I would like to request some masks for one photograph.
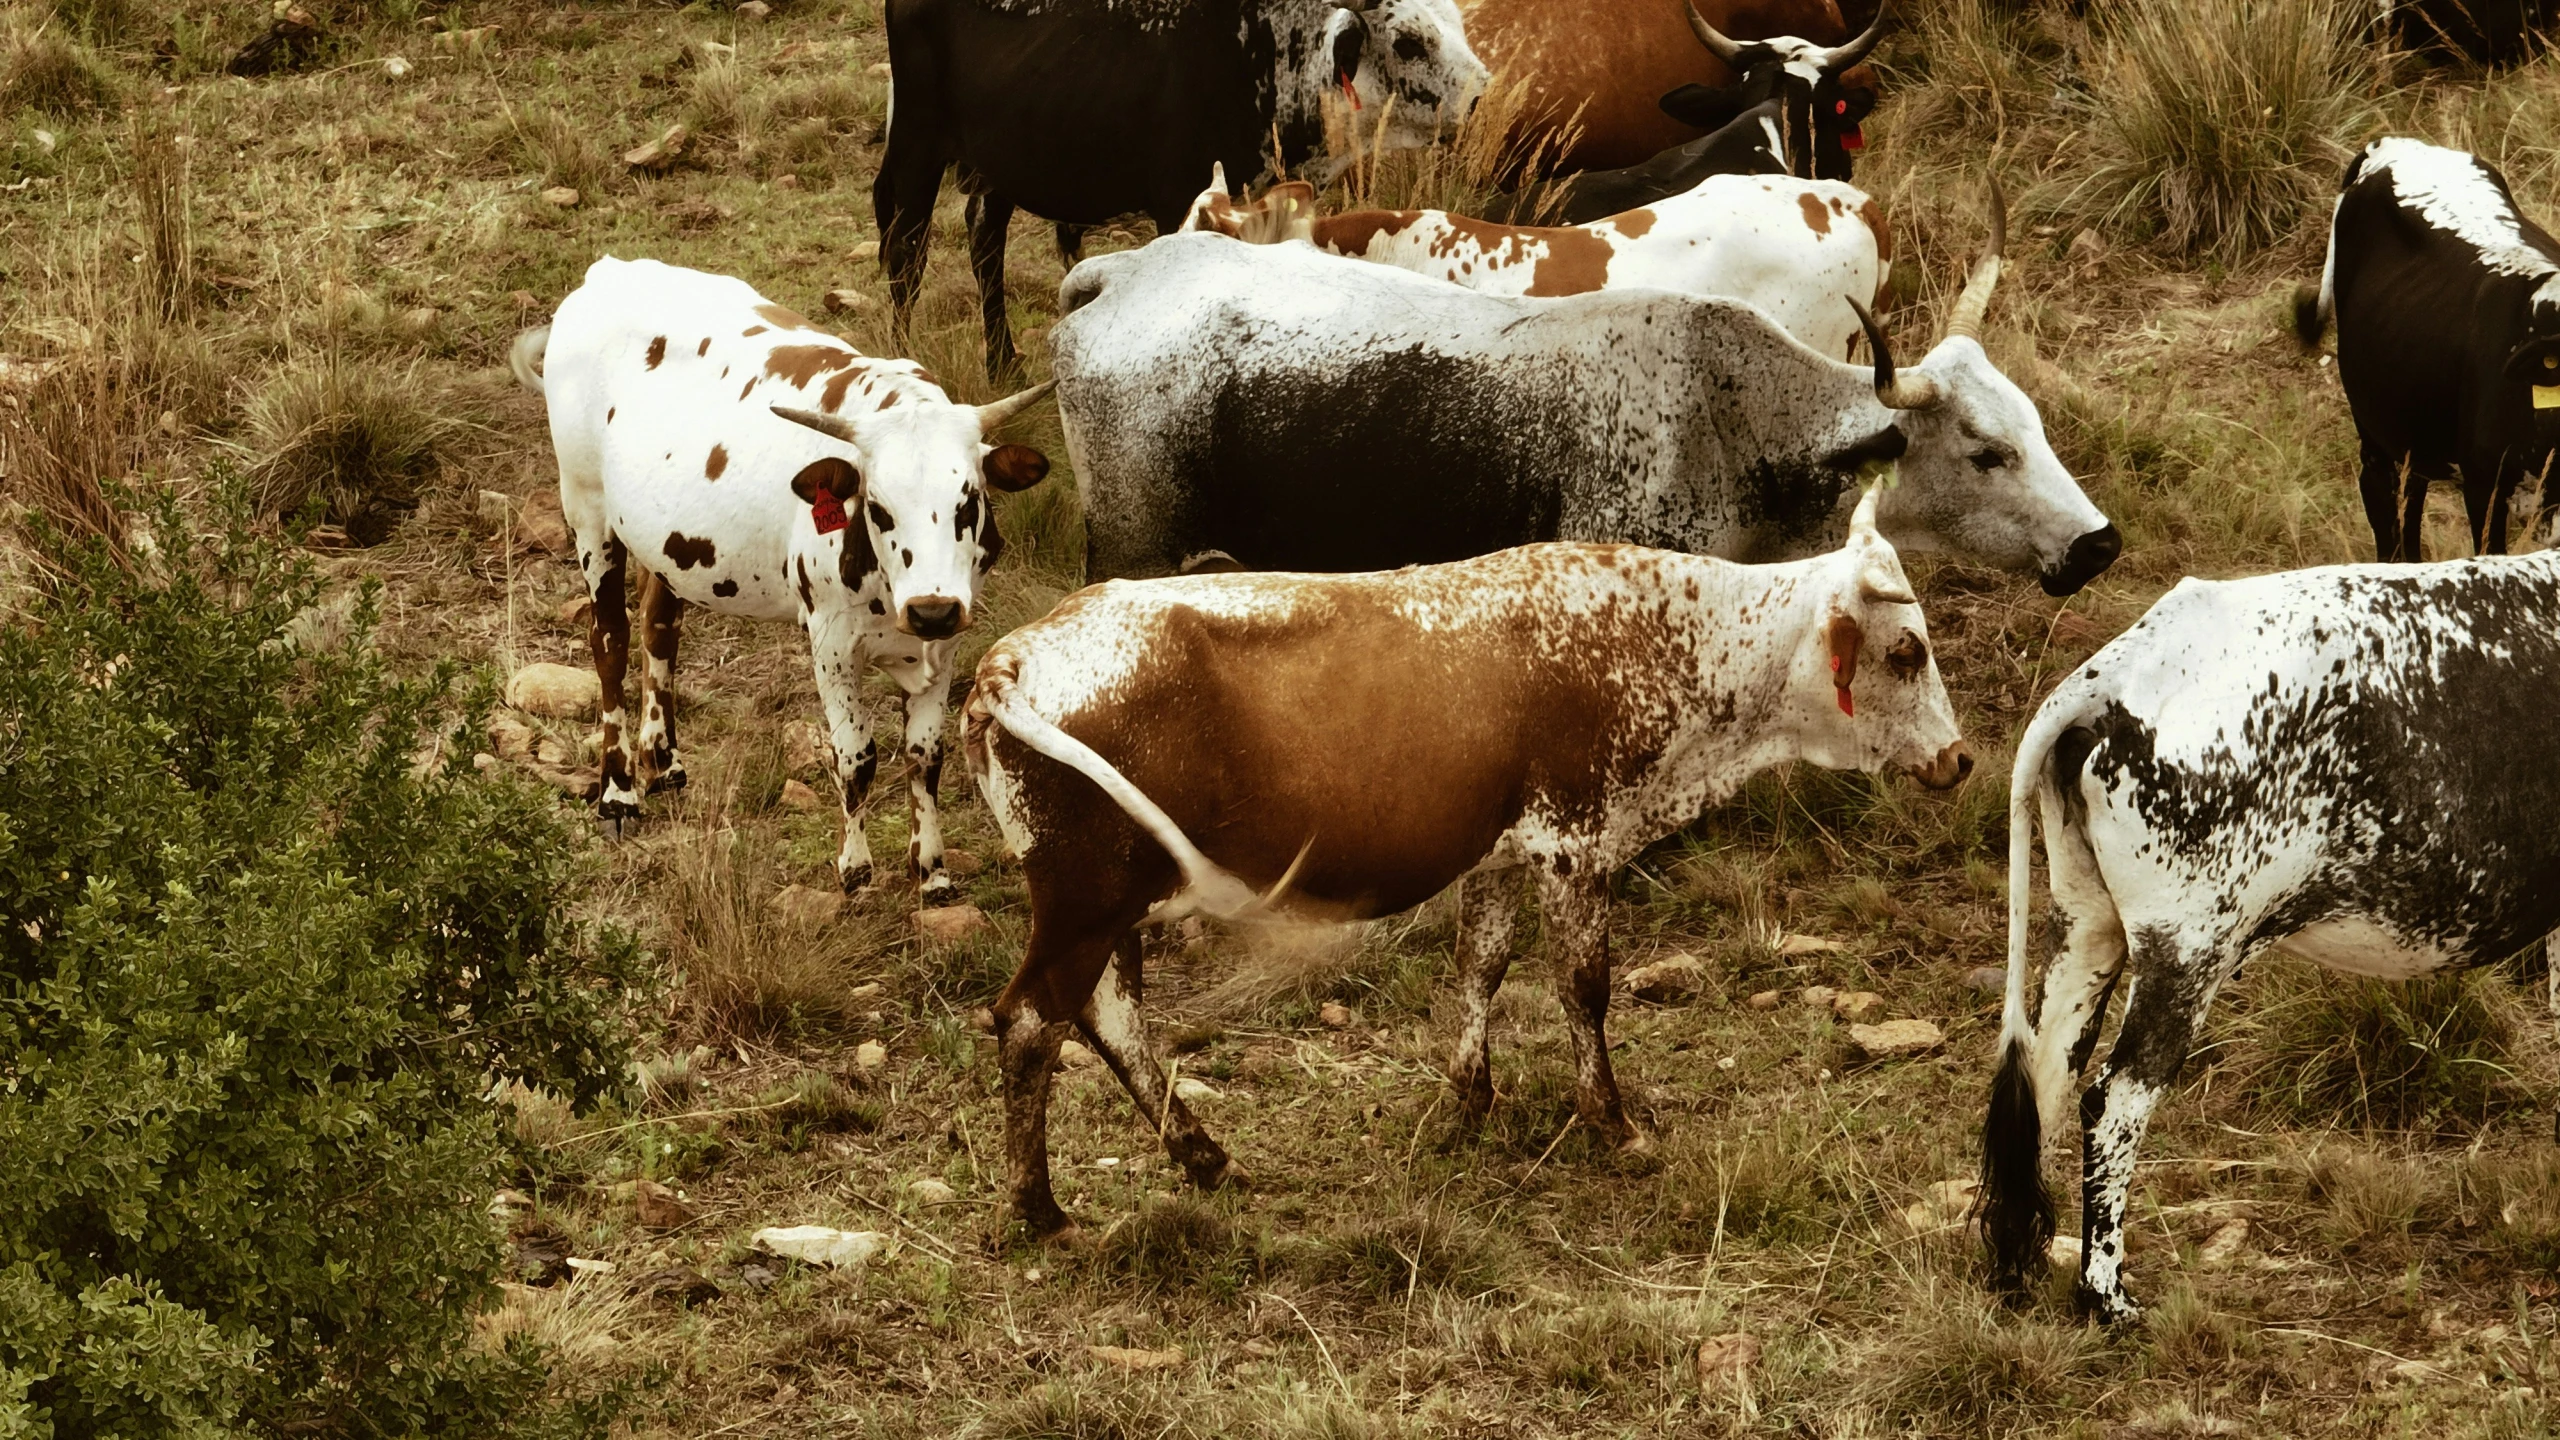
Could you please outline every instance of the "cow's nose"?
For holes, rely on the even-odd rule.
[[[2111,522],[2100,529],[2082,534],[2070,546],[2061,565],[2041,577],[2041,585],[2046,594],[2059,597],[2074,594],[2110,567],[2122,552],[2122,539],[2117,527]]]
[[[1928,766],[1914,768],[1913,776],[1928,788],[1942,790],[1952,788],[1969,776],[1974,763],[1968,747],[1960,739],[1948,745]]]
[[[928,640],[947,638],[959,632],[965,622],[965,608],[958,599],[940,596],[925,596],[908,602],[903,608],[905,627],[915,637]]]

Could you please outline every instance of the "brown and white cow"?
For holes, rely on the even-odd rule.
[[[1888,228],[1873,197],[1847,183],[1776,175],[1718,175],[1679,195],[1588,224],[1543,226],[1503,224],[1435,210],[1372,210],[1317,216],[1312,186],[1300,180],[1275,184],[1256,202],[1234,200],[1219,167],[1181,226],[1261,243],[1303,238],[1326,252],[1414,271],[1491,294],[1539,297],[1640,288],[1749,301],[1818,353],[1847,358],[1860,331],[1855,312],[1840,299],[1879,304],[1891,254]]]
[[[1624,545],[1549,542],[1454,563],[1359,575],[1233,573],[1099,584],[999,641],[981,663],[966,714],[966,758],[1028,881],[1032,926],[1022,966],[997,1002],[1013,1212],[1042,1235],[1068,1228],[1047,1177],[1046,1096],[1058,1045],[1072,1025],[1105,1057],[1196,1184],[1214,1189],[1240,1173],[1169,1089],[1141,1014],[1139,923],[1193,907],[1232,917],[1270,902],[1344,921],[1403,911],[1462,881],[1459,956],[1466,1018],[1450,1074],[1467,1113],[1480,1118],[1492,1105],[1486,1015],[1506,969],[1520,868],[1534,872],[1561,969],[1580,1073],[1578,1115],[1616,1144],[1649,1146],[1622,1106],[1602,1034],[1610,977],[1604,925],[1611,874],[1764,769],[1798,759],[1833,768],[1906,769],[1936,788],[1957,783],[1971,766],[1896,551],[1876,533],[1872,493],[1858,507],[1845,548],[1804,561],[1758,567]]]
[[[873,867],[862,819],[878,756],[858,688],[865,668],[884,669],[904,693],[911,808],[909,867],[928,899],[949,894],[936,798],[955,638],[972,623],[980,580],[1002,551],[989,493],[1037,484],[1049,464],[1037,450],[984,439],[1047,392],[1047,384],[986,406],[957,405],[914,361],[868,357],[734,278],[608,256],[596,262],[547,327],[518,337],[510,361],[519,381],[546,397],[565,510],[593,602],[589,642],[604,696],[599,816],[612,823],[638,814],[641,792],[680,787],[686,778],[673,731],[671,679],[684,604],[760,619],[797,618],[808,635],[847,820],[837,871],[846,891],[868,883]],[[638,785],[627,749],[623,696],[629,638],[624,571],[639,563],[646,658]]]

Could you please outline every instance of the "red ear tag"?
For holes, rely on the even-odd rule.
[[[1854,717],[1854,706],[1851,689],[1846,685],[1839,684],[1835,679],[1835,694],[1838,705],[1843,715]],[[1833,673],[1837,676],[1842,668],[1841,658],[1836,654],[1831,657],[1830,663]]]
[[[1350,77],[1338,73],[1337,78],[1343,93],[1355,112],[1363,108]]]
[[[822,535],[844,530],[848,527],[848,518],[841,499],[831,491],[819,489],[811,502],[811,512],[818,533]]]

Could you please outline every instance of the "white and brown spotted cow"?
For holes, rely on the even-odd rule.
[[[1492,1105],[1486,1017],[1507,966],[1520,868],[1533,871],[1556,947],[1579,1067],[1579,1116],[1613,1143],[1648,1144],[1623,1110],[1602,1034],[1610,977],[1605,925],[1610,876],[1763,769],[1799,759],[1834,768],[1909,770],[1933,786],[1954,785],[1970,767],[1915,601],[1869,497],[1856,508],[1846,548],[1803,561],[1758,567],[1624,545],[1548,543],[1442,565],[1356,575],[1233,573],[1103,583],[999,641],[980,664],[965,726],[967,759],[1028,880],[1032,930],[1020,969],[994,1007],[1006,1090],[1010,1195],[1016,1216],[1042,1235],[1068,1227],[1048,1183],[1045,1116],[1050,1070],[1069,1024],[1105,1056],[1194,1183],[1213,1188],[1238,1178],[1230,1159],[1168,1088],[1142,1019],[1138,924],[1188,906],[1235,916],[1275,889],[1290,908],[1345,921],[1402,911],[1462,880],[1459,955],[1466,1018],[1450,1075],[1469,1115]]]
[[[868,883],[873,869],[862,818],[878,755],[858,691],[865,667],[884,669],[905,694],[905,749],[912,766],[909,865],[928,899],[949,892],[936,800],[954,638],[971,624],[980,581],[1002,550],[988,488],[1013,491],[1039,482],[1049,464],[1038,451],[984,438],[1047,391],[1047,385],[980,408],[957,404],[913,361],[867,357],[739,280],[661,264],[603,257],[560,306],[550,327],[518,337],[511,360],[517,378],[546,398],[565,511],[594,604],[589,637],[604,699],[599,815],[612,822],[638,814],[641,792],[682,786],[685,775],[673,732],[671,678],[684,604],[755,618],[798,618],[808,635],[847,815],[838,876],[848,891]],[[623,692],[629,637],[624,570],[640,565],[646,660],[639,778],[627,755]]]
[[[1536,297],[1643,288],[1748,301],[1821,354],[1846,358],[1860,330],[1855,314],[1841,299],[1878,304],[1891,257],[1889,232],[1875,200],[1844,182],[1758,174],[1712,175],[1687,192],[1587,224],[1546,226],[1504,224],[1435,210],[1365,210],[1329,216],[1315,214],[1314,187],[1302,181],[1281,182],[1252,203],[1234,200],[1219,169],[1181,226],[1265,244],[1301,238],[1330,253],[1410,270],[1490,294]]]

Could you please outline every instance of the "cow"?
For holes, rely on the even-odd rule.
[[[2434,50],[2483,65],[2496,66],[2525,61],[2533,53],[2537,30],[2552,20],[2550,0],[2379,0],[2380,27],[2393,39],[2413,49]]]
[[[904,693],[910,808],[909,870],[927,902],[952,896],[936,802],[956,638],[973,623],[980,581],[1003,550],[990,491],[1021,491],[1046,475],[1047,457],[1025,445],[989,445],[986,438],[1046,394],[1047,385],[983,406],[957,405],[916,362],[865,356],[734,278],[608,256],[595,262],[546,327],[520,335],[509,358],[519,380],[546,400],[564,511],[593,604],[588,639],[603,698],[598,815],[615,830],[640,813],[641,795],[686,783],[674,728],[672,677],[681,616],[688,602],[726,615],[798,620],[807,634],[841,788],[846,828],[836,867],[843,889],[857,891],[873,877],[863,818],[878,756],[858,687],[866,667],[884,670]],[[638,562],[645,665],[636,776],[623,704],[630,635],[625,572]]]
[[[1043,1237],[1070,1229],[1049,1188],[1046,1095],[1060,1040],[1072,1025],[1103,1055],[1195,1185],[1214,1190],[1242,1174],[1167,1085],[1144,1016],[1139,923],[1197,908],[1225,917],[1278,908],[1344,921],[1394,914],[1459,884],[1459,971],[1465,1017],[1449,1076],[1470,1119],[1491,1109],[1487,1012],[1507,967],[1521,872],[1535,875],[1579,1066],[1577,1116],[1608,1142],[1639,1153],[1652,1144],[1622,1106],[1603,1029],[1610,981],[1605,922],[1612,874],[1764,769],[1798,759],[1835,769],[1905,770],[1936,789],[1958,784],[1972,765],[1930,651],[1925,620],[1890,544],[1877,534],[1873,492],[1855,510],[1842,550],[1767,568],[1619,545],[1541,544],[1450,564],[1355,576],[1222,574],[1096,585],[999,641],[981,662],[964,721],[965,756],[1026,880],[1033,922],[1021,965],[995,1004],[1013,1215]]]
[[[2123,990],[2122,1022],[2103,1069],[2078,1101],[2083,1148],[2081,1309],[2112,1324],[2140,1314],[2123,1283],[2123,1219],[2138,1146],[2153,1108],[2176,1081],[2218,990],[2250,958],[2276,946],[2340,972],[2396,979],[2503,960],[2560,925],[2560,831],[2548,822],[2560,792],[2543,757],[2560,738],[2560,553],[2416,566],[2331,566],[2219,583],[2187,579],[2047,697],[2019,743],[2010,791],[2009,960],[1999,1059],[1984,1125],[1981,1209],[1996,1280],[2015,1288],[2040,1271],[2055,1215],[2040,1166],[2045,1137],[2061,1134],[2073,1083],[2093,1048],[2112,993]],[[2045,972],[2040,1017],[2030,1025],[2025,1000],[2033,830],[2039,820],[2064,942]]]
[[[932,212],[946,168],[960,166],[991,380],[1012,374],[1017,362],[1005,311],[1004,242],[1017,207],[1067,226],[1087,226],[1142,212],[1164,233],[1175,229],[1213,162],[1247,183],[1273,168],[1304,169],[1324,145],[1323,102],[1337,91],[1383,118],[1372,144],[1391,148],[1430,145],[1472,111],[1488,80],[1450,0],[888,0],[884,14],[895,88],[884,157],[872,191],[898,334],[903,337],[921,281]]]
[[[1860,63],[1882,33],[1876,24],[1854,36],[1834,0],[1703,0],[1705,13],[1685,9],[1687,0],[1603,0],[1601,7],[1556,5],[1543,0],[1471,0],[1465,20],[1478,52],[1507,81],[1523,85],[1522,112],[1511,137],[1514,155],[1545,160],[1553,173],[1635,166],[1725,124],[1742,110],[1781,93],[1790,96],[1789,113],[1808,122],[1790,130],[1790,171],[1808,178],[1851,179],[1851,151],[1864,142],[1858,124],[1874,107],[1879,86],[1874,71]],[[1731,61],[1725,35],[1770,41],[1774,49],[1751,52],[1758,75]],[[1828,116],[1808,115],[1818,89]],[[1799,77],[1800,61],[1817,57],[1815,69]],[[1702,30],[1717,37],[1701,54]]]
[[[1899,459],[1902,482],[1882,499],[1883,532],[1899,547],[1948,550],[1987,565],[2038,574],[2049,594],[2071,594],[2113,562],[2121,539],[2052,453],[2033,403],[1988,361],[1977,338],[2000,266],[1997,230],[1936,349],[1900,373],[1878,328],[1874,374],[1808,348],[1746,302],[1634,290],[1540,299],[1487,295],[1393,268],[1352,262],[1300,245],[1251,246],[1212,234],[1169,235],[1139,250],[1095,257],[1068,274],[1050,345],[1068,443],[1087,520],[1087,578],[1159,576],[1209,564],[1340,572],[1451,560],[1544,539],[1616,540],[1750,561],[1803,556],[1837,543],[1863,468]]]
[[[2521,212],[2501,173],[2477,156],[2398,136],[2372,142],[2348,164],[2336,202],[2322,281],[2295,294],[2296,328],[2305,346],[2316,346],[2333,320],[2337,331],[2337,369],[2359,434],[2362,496],[2380,560],[2419,560],[2429,484],[2459,477],[2475,553],[2505,553],[2511,497],[2525,476],[2546,477],[2560,433],[2560,244]]]
[[[1581,224],[1639,208],[1690,191],[1713,175],[1786,175],[1792,173],[1779,123],[1783,111],[1779,100],[1768,100],[1743,111],[1722,127],[1694,141],[1675,146],[1636,166],[1582,172],[1529,184],[1492,198],[1479,208],[1484,219],[1510,223]]]
[[[1245,238],[1249,229],[1265,240],[1302,238],[1328,253],[1389,265],[1499,296],[1562,296],[1607,289],[1650,288],[1747,300],[1817,352],[1848,357],[1860,332],[1855,312],[1839,302],[1844,295],[1877,302],[1891,253],[1881,211],[1866,193],[1839,182],[1744,176],[1714,176],[1688,193],[1583,226],[1509,226],[1431,210],[1372,210],[1316,217],[1311,186],[1287,181],[1250,206],[1236,204],[1219,174],[1196,201],[1182,228]]]

